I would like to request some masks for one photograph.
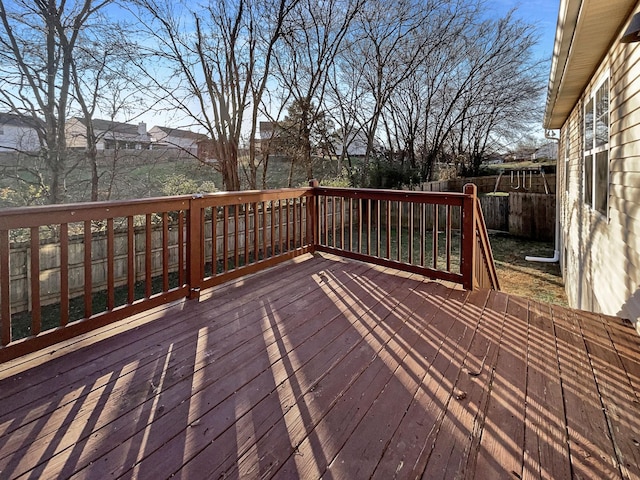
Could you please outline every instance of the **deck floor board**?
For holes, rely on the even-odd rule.
[[[628,321],[542,304],[497,292],[463,290],[413,274],[322,254],[305,256],[279,266],[202,292],[199,300],[175,302],[0,366],[0,478],[336,478],[640,478],[640,402],[640,341]]]

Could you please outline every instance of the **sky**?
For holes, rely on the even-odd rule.
[[[538,57],[548,60],[550,69],[550,61],[552,56],[558,13],[560,0],[533,0],[529,1],[493,0],[487,0],[487,9],[501,15],[505,14],[512,9],[516,9],[516,16],[536,26],[540,39],[537,48]]]

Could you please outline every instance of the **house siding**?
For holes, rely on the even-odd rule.
[[[38,151],[40,147],[38,135],[35,129],[23,126],[18,126],[9,124],[5,124],[0,127],[0,152],[33,152]]]
[[[562,267],[569,303],[573,307],[626,317],[634,321],[639,332],[640,308],[640,44],[621,44],[616,40],[585,88],[582,95],[561,130],[561,159],[564,164],[565,142],[569,141],[569,161],[561,171],[559,192],[561,204],[560,216],[563,260]],[[609,79],[609,189],[607,215],[599,213],[584,202],[584,149],[582,133],[583,129],[583,106],[606,75]],[[564,189],[567,174],[569,189]]]
[[[153,142],[160,142],[160,145],[152,145],[152,149],[171,149],[182,150],[196,156],[198,152],[198,141],[206,140],[206,136],[186,131],[180,131],[181,135],[176,135],[168,133],[158,126],[155,126],[149,130],[149,133]]]
[[[66,145],[70,148],[86,148],[87,142],[86,128],[81,122],[74,118],[67,120],[65,127]]]

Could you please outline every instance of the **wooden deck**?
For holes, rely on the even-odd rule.
[[[412,274],[326,255],[304,257],[202,293],[201,299],[176,302],[25,357],[0,365],[0,478],[211,478],[429,478],[640,478],[640,339],[623,320],[548,306],[488,290],[470,292]]]

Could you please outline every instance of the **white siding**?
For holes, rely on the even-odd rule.
[[[25,126],[19,126],[8,124],[0,125],[0,152],[13,152],[17,151],[28,152],[38,151],[40,147],[38,136],[36,130]]]
[[[149,132],[153,142],[159,142],[164,144],[164,148],[172,148],[184,150],[194,155],[197,154],[197,139],[193,137],[180,136],[167,134],[165,131],[156,126],[154,126]]]
[[[570,151],[568,169],[561,168],[560,188],[563,253],[563,270],[570,306],[625,317],[636,322],[636,328],[640,331],[640,226],[640,44],[621,44],[616,41],[585,89],[580,100],[563,126],[561,139],[563,144],[568,131]],[[583,102],[592,95],[600,80],[608,72],[610,91],[609,190],[607,215],[602,215],[584,204],[582,117]],[[565,192],[565,177],[569,174],[569,191]],[[564,161],[564,143],[560,150]]]

